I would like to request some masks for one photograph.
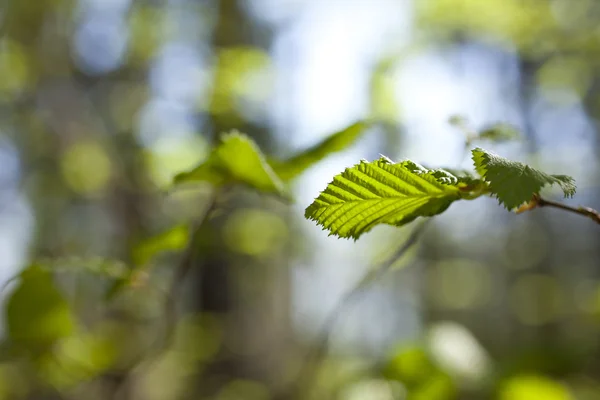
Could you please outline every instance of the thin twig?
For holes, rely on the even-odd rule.
[[[204,211],[197,221],[190,229],[190,234],[187,246],[182,256],[181,260],[177,265],[168,291],[166,294],[163,315],[165,331],[164,336],[157,339],[158,343],[150,355],[140,355],[139,359],[134,362],[130,371],[137,367],[144,365],[148,368],[156,362],[162,354],[172,343],[176,332],[178,315],[177,302],[179,290],[191,268],[192,270],[195,254],[197,239],[200,230],[216,206],[218,198],[218,191],[215,190],[210,196]],[[115,391],[115,398],[128,387],[131,377],[127,376]]]
[[[316,344],[308,353],[296,380],[281,398],[302,398],[305,390],[309,388],[317,373],[317,367],[323,360],[327,354],[333,329],[339,317],[343,314],[346,309],[350,307],[368,285],[385,275],[395,263],[399,259],[417,242],[424,230],[429,220],[427,220],[418,226],[413,230],[408,238],[390,257],[375,268],[370,268],[352,289],[339,301],[334,309],[326,320],[316,340]]]
[[[544,199],[538,196],[535,200],[537,207],[551,207],[559,209],[584,216],[585,217],[589,218],[598,224],[600,224],[600,212],[594,209],[587,207],[575,207],[567,205],[553,201]]]
[[[213,193],[207,205],[203,214],[194,225],[191,229],[188,244],[174,273],[169,290],[166,295],[166,299],[165,303],[163,316],[166,330],[162,348],[166,348],[172,341],[175,331],[178,316],[177,303],[178,293],[187,275],[191,269],[194,261],[196,240],[200,230],[214,209],[217,201],[217,193]]]

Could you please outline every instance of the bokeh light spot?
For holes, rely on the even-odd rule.
[[[441,308],[458,309],[472,309],[485,307],[490,301],[493,287],[489,270],[485,265],[466,260],[446,260],[438,263],[429,271],[431,284],[430,289],[430,295],[436,304]]]
[[[238,210],[228,218],[223,229],[224,239],[228,247],[232,250],[241,253],[253,256],[264,256],[274,252],[280,248],[286,241],[288,234],[288,228],[284,221],[277,215],[266,211],[251,209]]]
[[[65,152],[61,160],[61,167],[63,176],[66,182],[71,189],[83,195],[94,195],[102,191],[108,183],[111,177],[112,167],[109,157],[101,145],[93,141],[86,140],[72,144]]]
[[[26,49],[17,43],[8,39],[5,39],[0,42],[0,95],[4,97],[10,98],[15,95],[20,93],[33,84],[33,78]]]
[[[512,309],[515,315],[523,324],[530,325],[542,325],[556,320],[562,316],[565,311],[566,304],[566,296],[563,289],[557,279],[548,275],[538,274],[528,274],[518,278],[510,290],[510,296]]]

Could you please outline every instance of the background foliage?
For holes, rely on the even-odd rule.
[[[362,158],[372,163],[383,154],[396,162],[409,157],[428,171],[456,165],[449,173],[467,185],[470,178],[461,171],[474,169],[467,150],[480,145],[475,132],[488,141],[483,147],[544,172],[571,175],[577,182],[577,198],[566,203],[600,208],[598,183],[600,80],[599,4],[592,0],[250,0],[36,0],[0,2],[0,246],[2,250],[2,342],[0,346],[0,399],[283,399],[300,397],[319,399],[596,399],[600,397],[598,226],[578,216],[546,208],[518,215],[498,207],[496,200],[457,201],[429,224],[416,245],[393,263],[384,278],[369,283],[340,310],[337,305],[358,281],[398,251],[413,229],[377,226],[355,242],[336,239],[303,218],[304,211],[335,176]],[[567,178],[546,176],[548,199],[573,192]],[[321,359],[310,359],[324,321],[333,321]],[[497,197],[510,207],[521,201],[505,197],[500,186]],[[414,173],[417,164],[402,164]],[[491,158],[486,173],[494,174]]]

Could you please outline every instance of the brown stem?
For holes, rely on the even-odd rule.
[[[551,207],[567,211],[573,213],[581,215],[591,219],[600,225],[600,212],[591,208],[587,207],[577,207],[569,206],[564,204],[549,200],[544,199],[538,196],[536,199],[536,203],[537,207]]]

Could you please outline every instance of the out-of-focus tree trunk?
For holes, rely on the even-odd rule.
[[[200,236],[196,269],[197,275],[197,293],[196,306],[198,311],[219,317],[223,325],[224,347],[216,359],[202,371],[199,380],[199,391],[204,395],[213,395],[230,382],[237,379],[247,379],[263,383],[272,389],[281,379],[284,352],[282,348],[286,330],[288,309],[287,270],[283,254],[267,260],[260,260],[250,256],[237,254],[223,240],[223,225],[241,205],[261,209],[266,207],[267,198],[235,189],[227,192],[226,199],[217,206],[219,213],[205,224]],[[241,8],[242,2],[234,0],[220,0],[219,13],[213,37],[213,48],[216,54],[224,50],[241,46],[268,47],[269,33],[256,31]],[[253,138],[265,152],[271,151],[273,141],[267,128],[245,120],[235,109],[231,114],[211,114],[210,123],[215,141],[221,133],[234,129],[244,132]],[[255,234],[259,236],[263,234],[258,226]]]

